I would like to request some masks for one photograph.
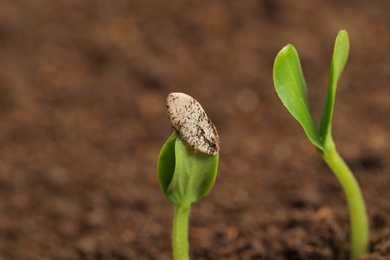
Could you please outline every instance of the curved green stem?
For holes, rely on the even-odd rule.
[[[341,184],[347,199],[349,209],[351,229],[351,246],[350,259],[353,260],[358,259],[358,257],[367,252],[368,240],[368,221],[364,201],[358,184],[354,176],[349,168],[337,152],[332,140],[330,144],[321,155],[332,170]]]
[[[190,209],[190,206],[184,206],[176,205],[174,215],[172,240],[173,246],[173,254],[174,260],[189,260],[188,232],[188,225]]]

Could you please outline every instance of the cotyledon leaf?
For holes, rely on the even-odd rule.
[[[337,85],[340,77],[343,71],[347,61],[349,53],[349,40],[347,31],[341,30],[338,34],[335,41],[333,53],[331,62],[329,78],[328,90],[322,113],[319,133],[321,140],[323,144],[332,139],[331,134],[331,125],[334,107]]]
[[[323,150],[323,148],[315,122],[310,111],[307,95],[306,83],[305,82],[301,67],[298,54],[293,45],[289,44],[284,47],[278,54],[274,62],[273,77],[275,88],[278,95],[284,105],[297,121],[300,123],[309,139],[318,149]]]

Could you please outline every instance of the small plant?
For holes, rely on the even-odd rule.
[[[167,98],[167,107],[168,117],[175,131],[168,139],[163,146],[159,155],[157,168],[159,183],[166,197],[175,207],[172,236],[173,256],[175,260],[184,260],[189,259],[188,234],[188,223],[191,204],[203,197],[210,191],[214,184],[216,178],[219,158],[219,138],[215,127],[212,123],[199,103],[191,97],[182,93],[170,93]]]
[[[364,201],[358,184],[351,171],[338,153],[332,137],[331,126],[332,118],[334,107],[337,84],[348,58],[349,48],[349,39],[346,30],[341,30],[336,37],[330,69],[328,90],[322,113],[321,121],[317,128],[309,108],[305,81],[303,76],[298,54],[295,48],[290,44],[284,47],[278,54],[275,60],[273,74],[274,84],[278,95],[282,102],[295,119],[300,123],[309,139],[316,148],[321,156],[329,166],[336,176],[341,184],[345,193],[349,209],[351,228],[351,242],[350,259],[356,259],[367,251],[368,237],[368,224],[366,211]]]

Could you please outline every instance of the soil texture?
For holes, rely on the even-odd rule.
[[[164,196],[157,181],[156,163],[160,148],[173,131],[166,116],[165,99],[170,92],[185,92],[200,102],[218,129],[221,141],[220,164],[216,183],[211,193],[192,206],[189,233],[191,259],[348,259],[350,235],[348,209],[340,184],[308,140],[300,126],[289,114],[277,97],[272,82],[273,61],[279,50],[290,42],[299,52],[314,116],[318,119],[326,93],[328,73],[334,40],[338,30],[347,29],[351,42],[350,57],[338,88],[333,124],[334,139],[340,153],[355,174],[365,198],[370,224],[369,252],[361,259],[390,259],[390,21],[388,0],[364,1],[277,0],[219,1],[165,1],[19,0],[1,0],[0,5],[0,260],[45,259],[171,259],[171,232],[173,209]]]

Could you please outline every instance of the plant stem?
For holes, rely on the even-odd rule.
[[[350,259],[354,260],[358,259],[358,257],[367,252],[368,240],[368,221],[364,201],[358,184],[354,176],[349,168],[337,152],[333,141],[330,141],[330,145],[325,150],[322,155],[323,158],[335,174],[341,184],[347,199],[347,201],[349,208],[351,231],[351,244]]]
[[[176,205],[175,208],[173,226],[173,236],[172,240],[173,246],[173,256],[174,260],[189,260],[188,232],[188,225],[190,209],[190,206],[186,206]]]

